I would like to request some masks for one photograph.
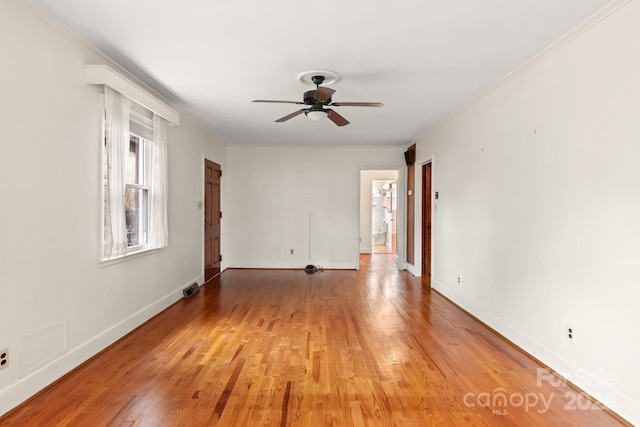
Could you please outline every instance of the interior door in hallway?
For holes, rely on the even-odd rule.
[[[211,161],[205,159],[205,190],[204,205],[205,209],[204,216],[204,278],[205,282],[219,274],[221,269],[221,253],[220,249],[221,223],[220,183],[222,174],[221,166]]]
[[[432,211],[431,201],[432,185],[432,163],[427,163],[422,166],[422,262],[421,275],[423,284],[430,286],[431,272],[431,254],[432,250],[431,245],[431,233]]]

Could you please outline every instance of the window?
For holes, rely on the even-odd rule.
[[[132,247],[144,245],[148,244],[148,225],[150,182],[150,178],[149,173],[151,168],[149,164],[150,154],[152,147],[151,143],[142,138],[131,134],[130,138],[127,162],[125,189],[125,217],[127,232],[127,246]]]
[[[150,249],[162,248],[167,245],[166,202],[167,198],[166,161],[166,121],[138,104],[132,102],[122,95],[105,86],[105,108],[103,164],[103,239],[101,260],[105,261]]]

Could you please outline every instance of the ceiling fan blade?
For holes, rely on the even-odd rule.
[[[349,124],[350,122],[347,120],[342,116],[333,110],[331,109],[325,109],[328,113],[328,118],[332,121],[338,126],[344,126]]]
[[[289,101],[271,100],[254,100],[251,102],[268,103],[279,103],[298,104],[304,104],[303,102],[297,101]]]
[[[300,110],[285,116],[279,119],[275,120],[275,122],[283,122],[295,117],[301,114],[307,110],[308,109],[300,109]]]
[[[335,92],[336,91],[332,89],[327,87],[318,86],[318,87],[315,94],[315,100],[321,102],[325,102],[330,100],[332,96]]]
[[[371,107],[380,107],[384,106],[384,104],[379,102],[336,102],[329,104],[332,106],[352,106]]]

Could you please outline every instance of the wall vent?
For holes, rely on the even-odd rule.
[[[199,287],[197,283],[193,283],[193,284],[184,289],[183,290],[183,298],[185,298],[185,299],[190,297],[199,291]]]

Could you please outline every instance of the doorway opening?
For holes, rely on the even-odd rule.
[[[220,274],[222,257],[221,252],[221,192],[220,188],[222,173],[221,166],[205,158],[204,171],[204,273],[204,282],[208,281],[219,274]]]
[[[397,247],[397,198],[398,192],[396,179],[372,179],[371,210],[372,238],[371,240],[372,254],[384,253],[385,254],[396,253]]]
[[[370,255],[383,254],[392,255],[399,269],[404,269],[403,232],[403,218],[404,206],[401,196],[403,182],[401,178],[401,168],[360,170],[360,196],[359,225],[360,229],[359,242],[361,255]]]

